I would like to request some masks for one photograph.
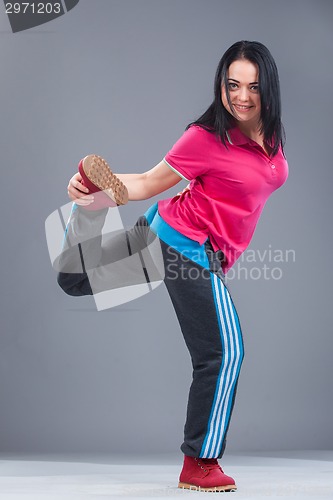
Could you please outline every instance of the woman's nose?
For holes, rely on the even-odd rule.
[[[248,89],[245,87],[241,87],[239,90],[238,96],[239,100],[243,101],[247,101],[248,99]]]

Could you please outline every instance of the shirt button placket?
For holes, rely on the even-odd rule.
[[[270,163],[271,170],[271,174],[274,179],[276,176],[276,166],[272,163]]]

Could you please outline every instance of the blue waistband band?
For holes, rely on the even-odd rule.
[[[150,228],[160,239],[180,253],[205,268],[209,270],[209,261],[206,253],[204,244],[202,245],[195,241],[185,236],[173,228],[162,218],[158,212],[158,204],[154,203],[144,214],[149,224]]]

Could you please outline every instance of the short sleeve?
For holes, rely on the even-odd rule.
[[[208,169],[207,161],[209,156],[207,147],[208,143],[206,135],[208,132],[195,124],[188,129],[184,133],[167,154],[164,159],[165,163],[174,171],[188,182],[206,173]]]

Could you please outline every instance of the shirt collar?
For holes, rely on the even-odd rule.
[[[249,144],[253,146],[258,146],[258,144],[254,141],[241,132],[241,131],[238,127],[234,127],[226,131],[226,135],[229,143],[232,145],[236,145],[236,146],[240,145]]]

